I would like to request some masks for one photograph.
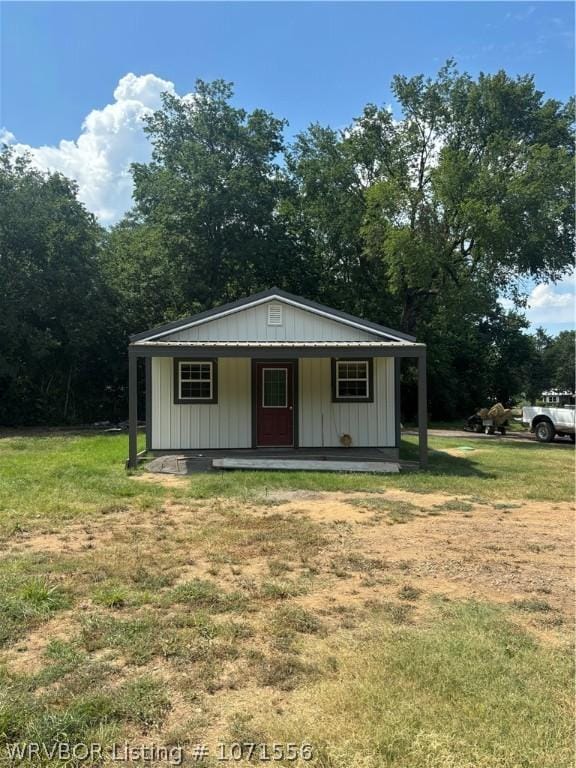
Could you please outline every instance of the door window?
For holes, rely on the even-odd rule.
[[[263,368],[262,373],[263,378],[262,385],[262,406],[265,408],[287,408],[287,370],[284,368]]]

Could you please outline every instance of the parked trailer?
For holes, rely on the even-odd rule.
[[[466,420],[464,429],[468,431],[473,431],[479,433],[483,432],[488,435],[494,435],[497,430],[503,436],[506,432],[506,428],[513,413],[512,409],[506,409],[500,402],[489,408],[482,408]]]
[[[522,408],[522,423],[528,426],[539,442],[551,442],[557,436],[561,437],[568,436],[573,443],[575,440],[575,421],[576,413],[574,408],[551,408],[535,406],[531,406]]]

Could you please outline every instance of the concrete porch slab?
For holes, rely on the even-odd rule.
[[[261,461],[288,462],[288,467],[294,469],[294,462],[300,461],[317,463],[321,465],[316,471],[354,471],[344,468],[346,464],[366,464],[373,468],[359,471],[375,471],[372,465],[387,464],[399,464],[398,448],[357,448],[353,447],[348,449],[338,448],[315,448],[284,449],[278,448],[256,449],[212,449],[193,451],[152,451],[142,460],[147,471],[163,474],[188,475],[199,472],[222,471],[223,467],[213,462],[224,460],[237,461]],[[333,469],[329,465],[335,465]]]
[[[290,459],[257,459],[223,458],[212,460],[212,466],[217,469],[271,470],[306,471],[349,472],[368,473],[396,473],[400,471],[399,463],[389,462],[367,461],[343,461]]]

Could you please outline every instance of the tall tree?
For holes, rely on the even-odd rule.
[[[498,301],[506,294],[521,308],[523,303],[522,287],[525,277],[549,282],[563,276],[572,264],[573,210],[573,129],[571,105],[544,99],[530,77],[510,78],[504,72],[475,79],[458,73],[450,61],[434,79],[394,77],[393,89],[402,112],[396,120],[389,109],[369,105],[347,129],[338,132],[314,124],[296,139],[287,162],[298,194],[291,210],[319,276],[319,290],[329,303],[373,317],[413,333],[428,343],[431,402],[436,415],[451,416],[483,403],[488,397],[517,395],[528,366],[512,354],[517,349],[534,355],[525,324],[514,314],[503,314]],[[517,377],[510,368],[513,357],[520,366]],[[509,362],[500,357],[499,349],[508,348]]]
[[[161,234],[168,257],[183,277],[184,312],[194,305],[206,307],[276,283],[284,272],[288,243],[277,215],[279,200],[285,184],[276,161],[283,148],[283,121],[260,109],[249,113],[232,105],[233,86],[220,80],[209,84],[198,80],[193,98],[180,98],[164,93],[162,108],[146,119],[146,131],[153,145],[153,155],[150,163],[133,165],[137,212],[143,221]]]
[[[197,303],[185,301],[183,264],[169,255],[161,226],[141,222],[133,214],[129,214],[105,235],[100,256],[100,267],[103,278],[108,286],[118,314],[118,329],[125,340],[129,334],[178,317],[185,307],[188,313],[201,309]]]
[[[75,185],[59,174],[42,173],[34,169],[26,157],[17,157],[6,148],[0,155],[0,324],[0,423],[28,423],[72,420],[82,416],[85,402],[90,402],[93,415],[98,413],[91,396],[101,387],[101,353],[106,348],[104,335],[109,324],[100,321],[106,316],[106,295],[99,276],[97,254],[101,231],[94,219],[77,199]]]
[[[558,280],[572,266],[574,225],[573,130],[573,105],[545,99],[530,76],[511,78],[503,72],[474,79],[458,73],[450,61],[435,79],[394,77],[393,90],[404,115],[396,124],[386,120],[379,179],[368,190],[368,211],[363,231],[368,251],[384,260],[388,286],[402,302],[402,328],[417,330],[421,313],[432,302],[441,299],[447,285],[488,284],[519,301],[522,278],[546,281]],[[374,118],[374,109],[370,107],[358,124]]]
[[[337,131],[314,123],[308,130],[298,135],[287,153],[287,167],[295,193],[283,206],[285,221],[291,232],[297,233],[294,239],[306,254],[311,278],[308,293],[326,303],[350,312],[393,323],[396,302],[387,301],[388,295],[384,285],[384,269],[381,261],[367,258],[361,230],[366,211],[366,192],[373,179],[373,168],[379,147],[377,134],[360,134],[358,130]]]

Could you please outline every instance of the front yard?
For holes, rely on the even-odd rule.
[[[57,739],[80,743],[182,746],[186,764],[221,765],[234,744],[310,744],[299,763],[334,768],[423,768],[566,768],[573,764],[572,636],[573,606],[573,450],[533,444],[433,439],[430,471],[382,477],[299,473],[236,473],[173,477],[125,474],[126,436],[56,434],[0,438],[0,739],[5,750],[18,741],[51,744]],[[42,753],[35,763],[62,765]]]

